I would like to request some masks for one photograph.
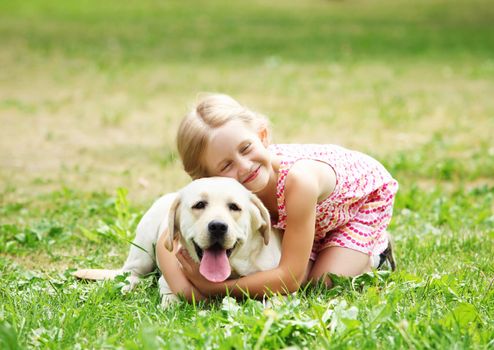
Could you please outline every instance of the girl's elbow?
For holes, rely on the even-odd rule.
[[[295,275],[296,274],[286,274],[286,275],[283,279],[283,288],[286,292],[288,294],[296,292],[300,287],[303,283],[305,277],[303,273]]]
[[[188,302],[192,302],[202,300],[203,296],[194,288],[192,284],[185,282],[181,280],[175,280],[167,282],[171,292],[176,295],[184,299]]]
[[[190,288],[185,288],[181,290],[176,292],[175,294],[181,297],[187,301],[189,303],[193,303],[204,299],[204,297],[197,292],[194,288],[188,287]]]

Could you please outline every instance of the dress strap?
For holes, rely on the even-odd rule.
[[[289,160],[281,160],[278,172],[279,172],[278,176],[276,192],[277,199],[278,215],[278,222],[273,224],[274,227],[280,229],[285,229],[286,223],[286,217],[285,194],[286,178],[291,167],[294,163],[296,161],[291,159]]]

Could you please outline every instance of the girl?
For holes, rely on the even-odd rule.
[[[212,176],[222,176],[234,178],[259,197],[270,212],[273,226],[283,230],[282,251],[281,259],[278,268],[219,283],[210,282],[201,275],[197,264],[183,250],[172,254],[163,247],[163,242],[158,242],[158,263],[168,283],[174,292],[184,294],[187,299],[201,299],[205,296],[227,294],[241,297],[246,291],[252,296],[261,296],[268,292],[290,293],[296,291],[304,282],[322,280],[331,288],[331,281],[327,273],[349,276],[358,275],[382,264],[387,258],[394,270],[394,263],[386,230],[391,218],[394,197],[399,186],[382,165],[369,156],[334,145],[270,145],[267,118],[246,108],[227,95],[210,95],[199,102],[181,123],[177,136],[177,146],[185,170],[193,179]]]

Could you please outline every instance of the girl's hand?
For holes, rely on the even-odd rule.
[[[182,267],[182,270],[186,278],[202,293],[207,295],[214,294],[215,292],[216,283],[208,280],[200,274],[199,269],[199,264],[195,262],[184,248],[180,248],[176,255],[177,258]]]

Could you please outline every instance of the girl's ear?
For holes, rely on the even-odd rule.
[[[262,128],[258,131],[258,135],[261,141],[265,147],[268,147],[269,145],[269,136],[268,131],[266,127],[260,127]]]

